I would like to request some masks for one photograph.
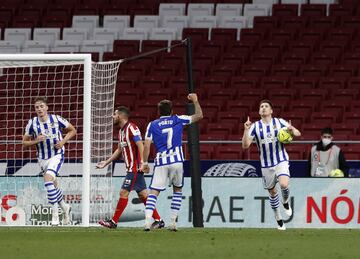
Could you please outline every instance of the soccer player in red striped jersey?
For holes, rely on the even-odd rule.
[[[130,191],[135,190],[144,204],[146,204],[148,194],[143,172],[139,171],[140,168],[143,162],[143,144],[140,130],[135,123],[129,122],[129,117],[130,113],[128,108],[124,106],[120,106],[114,111],[113,118],[114,125],[120,127],[119,134],[119,145],[116,151],[112,155],[111,157],[104,161],[99,162],[96,167],[102,169],[115,160],[122,154],[123,159],[125,162],[127,173],[120,191],[120,197],[114,214],[111,220],[100,220],[99,224],[108,228],[116,228],[119,220],[128,203],[128,198]],[[157,211],[154,209],[153,217],[155,220],[151,228],[160,228],[164,227],[164,222],[160,217]]]

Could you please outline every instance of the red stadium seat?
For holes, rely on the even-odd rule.
[[[141,88],[146,89],[145,91],[149,92],[148,91],[147,89],[149,88],[163,90],[160,88],[166,88],[168,83],[168,78],[160,75],[155,75],[145,76],[140,78],[140,84],[139,84]]]
[[[259,82],[259,78],[254,76],[235,76],[231,78],[231,80],[230,84],[232,88],[243,89],[253,89],[258,87]]]
[[[79,4],[74,7],[73,12],[74,15],[99,15],[100,13],[100,9],[98,5],[93,3],[81,3],[83,4]]]
[[[223,123],[231,123],[235,125],[237,125],[240,123],[241,123],[246,120],[247,117],[244,115],[239,115],[239,113],[235,111],[225,111],[223,112],[218,112],[217,115],[217,122],[222,124]],[[235,131],[234,133],[236,133]]]
[[[139,53],[140,45],[140,41],[138,40],[115,40],[114,43],[113,48],[113,52],[118,54],[122,56],[123,57],[127,57],[135,55]]]
[[[317,43],[316,41],[305,41],[297,40],[299,41],[295,41],[289,42],[289,52],[296,54],[302,54],[309,55],[309,53],[312,53],[316,47]]]
[[[308,23],[308,17],[296,16],[285,16],[280,18],[280,28],[284,28],[289,29],[291,28],[296,29],[302,29],[306,27]]]
[[[348,53],[344,53],[341,58],[341,63],[345,65],[350,65],[359,67],[360,65],[360,52],[356,53],[352,53],[350,52]]]
[[[224,102],[222,101],[224,100],[205,100],[201,102],[201,106],[208,111],[212,111],[217,113],[218,112],[221,110],[222,110]]]
[[[360,76],[358,77],[350,77],[348,80],[348,84],[347,88],[352,89],[360,89]]]
[[[356,29],[354,28],[343,28],[339,27],[341,28],[330,28],[328,32],[327,39],[329,40],[341,42],[348,42],[353,39],[354,36],[356,32]]]
[[[360,160],[360,152],[359,148],[356,147],[356,145],[354,146],[346,146],[342,148],[343,154],[344,152],[344,157],[348,160]]]
[[[18,15],[18,16],[13,17],[12,27],[19,28],[33,28],[39,26],[40,22],[40,21],[38,16],[22,16]]]
[[[270,77],[266,77],[262,78],[261,83],[261,88],[269,90],[274,89],[286,89],[288,86],[289,78],[285,76],[268,76]],[[275,91],[274,92],[275,94]]]
[[[296,99],[297,95],[297,90],[295,89],[280,89],[276,91],[270,91],[268,95],[269,99],[272,100],[274,99],[286,101],[294,99]]]
[[[264,42],[261,42],[259,46],[259,51],[264,52],[280,52],[282,53],[287,47],[287,41],[281,40],[282,39],[277,39],[275,40],[268,41]]]
[[[235,63],[230,63],[226,64],[221,64],[213,66],[213,67],[211,70],[211,74],[215,76],[220,76],[227,79],[231,77],[236,75],[239,70],[239,65]]]
[[[330,91],[334,89],[344,89],[346,86],[347,82],[347,78],[345,77],[331,77],[327,76],[329,77],[321,77],[319,81],[319,88],[322,89],[327,89]]]
[[[155,15],[158,10],[158,5],[150,4],[146,4],[142,2],[139,3],[135,2],[136,3],[132,2],[133,3],[129,4],[128,11],[129,14],[133,16],[136,15]]]
[[[206,40],[206,41],[199,42],[198,49],[199,51],[203,53],[207,53],[209,55],[218,57],[220,55],[224,52],[227,46],[227,42],[221,41],[217,41],[213,40],[209,41]]]
[[[212,88],[207,90],[208,94],[208,97],[215,100],[224,100],[224,101],[228,100],[232,100],[236,98],[237,94],[237,89],[228,88],[226,89],[221,88],[215,89],[217,88]]]
[[[320,66],[314,65],[308,64],[310,65],[304,65],[300,66],[299,75],[301,76],[310,77],[316,77],[325,76],[325,75],[327,71],[327,66]]]
[[[234,133],[238,133],[234,130],[235,126],[233,123],[208,123],[207,125],[206,132],[209,133],[220,133],[228,135]]]
[[[314,53],[311,55],[310,62],[311,64],[320,66],[325,65],[325,66],[332,65],[336,63],[339,57],[339,53],[329,54],[322,52],[317,52],[319,53]]]
[[[221,140],[227,140],[227,135],[225,135],[221,133],[212,133],[208,134],[201,134],[199,137],[201,141],[208,140],[214,140],[212,141]]]
[[[151,51],[157,49],[164,48],[168,46],[168,42],[167,41],[157,40],[143,40],[142,43],[142,52],[146,52]],[[163,51],[166,53],[167,51],[168,50]]]
[[[209,29],[207,28],[184,28],[182,34],[182,38],[184,39],[190,37],[194,43],[194,45],[198,45],[196,44],[202,41],[207,41],[209,38]]]
[[[242,88],[244,89],[238,89],[238,99],[246,100],[246,99],[250,100],[254,100],[259,101],[264,98],[266,93],[265,89],[255,89],[249,88],[251,89]]]
[[[273,50],[272,52],[266,51],[256,52],[251,56],[250,61],[251,64],[256,66],[259,65],[264,65],[269,67],[273,64],[276,63],[279,58],[280,51]]]
[[[357,66],[349,65],[333,65],[329,67],[329,73],[331,76],[338,77],[348,77],[357,76],[359,70]]]
[[[43,15],[44,11],[44,5],[40,4],[42,5],[34,4],[33,3],[31,4],[21,5],[18,9],[18,15],[22,16],[33,17],[40,17]]]
[[[315,42],[324,40],[326,34],[324,29],[320,28],[317,29],[313,28],[308,28],[301,30],[299,33],[299,39],[300,41]]]
[[[338,115],[339,113],[340,118],[342,118],[344,113],[349,107],[350,106],[349,103],[345,103],[340,100],[339,102],[336,98],[333,99],[328,101],[321,104],[321,111],[332,111],[337,112]]]
[[[286,146],[286,152],[288,153],[290,161],[291,160],[301,160],[305,159],[304,154],[304,149],[303,145],[299,145],[291,144]]]
[[[274,65],[272,66],[272,70],[271,72],[272,76],[281,76],[285,77],[296,76],[298,71],[299,67],[298,65],[278,64],[280,65]]]
[[[263,28],[270,29],[277,28],[279,24],[279,20],[278,17],[272,16],[255,16],[254,19],[254,28]]]
[[[200,159],[203,160],[209,160],[214,158],[214,145],[210,144],[201,144],[200,147]]]
[[[150,70],[150,74],[154,75],[159,76],[167,77],[174,76],[178,73],[179,69],[179,66],[175,64],[171,65],[167,64],[165,65],[159,64],[161,65],[152,65]]]
[[[298,12],[299,6],[296,4],[273,4],[272,8],[272,12],[273,16],[298,16]]]
[[[360,112],[356,111],[358,110],[352,110],[354,111],[346,112],[344,114],[344,121],[349,121],[360,124]],[[360,104],[359,105],[360,107]]]
[[[359,89],[334,89],[332,92],[332,98],[335,99],[340,102],[350,102],[354,100],[357,100],[359,96]]]
[[[282,53],[281,59],[281,63],[283,64],[300,65],[305,64],[308,62],[309,56],[309,52],[305,52],[300,54],[294,53],[290,51],[283,54]]]
[[[308,122],[310,117],[308,112],[301,112],[299,111],[295,112],[289,111],[291,112],[282,112],[280,117],[288,121],[291,121],[292,125],[296,127],[297,128],[302,128],[300,127],[304,124],[302,123]]]
[[[358,126],[358,122],[348,121],[347,122],[339,123],[334,123],[330,126],[333,128],[334,132],[341,134],[346,134],[351,138],[352,135],[356,135],[358,130],[357,131]]]
[[[302,4],[301,7],[301,16],[308,16],[313,17],[326,16],[326,5],[324,4]]]
[[[220,56],[221,61],[221,64],[234,64],[241,65],[245,63],[249,60],[249,53],[233,53],[229,52],[231,53],[225,53]]]
[[[139,78],[134,76],[123,75],[119,75],[117,78],[117,87],[119,87],[125,89],[132,89],[137,87],[138,86]]]
[[[156,98],[160,101],[165,99],[170,100],[172,99],[173,91],[172,89],[168,88],[157,88],[153,86],[154,87],[149,88],[145,86],[146,88],[145,93],[145,97],[148,98]]]
[[[224,160],[240,160],[243,158],[242,154],[242,150],[241,146],[237,145],[229,145],[225,146],[217,146],[216,148],[215,155],[215,159]]]
[[[325,89],[304,89],[300,90],[300,99],[302,100],[306,100],[311,101],[309,100],[316,102],[320,102],[328,99],[328,91]]]
[[[199,84],[201,88],[210,89],[214,88],[218,89],[222,89],[227,87],[228,83],[227,77],[216,75],[212,75],[200,79],[200,84]]]
[[[273,41],[279,41],[284,43],[295,39],[298,33],[296,28],[280,28],[278,29],[273,29],[270,31],[270,35],[269,38]]]
[[[229,111],[237,112],[239,115],[246,114],[255,109],[257,109],[258,102],[257,102],[253,100],[240,99],[238,100],[230,100],[226,102],[226,110]]]
[[[316,140],[320,138],[322,129],[326,128],[327,127],[331,127],[331,125],[327,123],[322,123],[318,122],[320,123],[308,123],[303,125],[302,128],[302,132],[303,132],[310,135],[311,133],[313,138],[314,136]]]
[[[236,41],[237,35],[237,29],[229,28],[212,28],[211,33],[211,40],[214,41],[228,43],[234,41]]]
[[[335,111],[331,111],[325,110],[326,111],[317,112],[313,112],[311,115],[311,122],[314,123],[325,123],[329,125],[333,123],[334,123],[338,122],[339,118],[339,113]]]
[[[352,16],[353,12],[353,10],[352,8],[337,4],[330,4],[329,11],[329,16],[348,16],[346,17]]]
[[[309,20],[309,26],[310,28],[321,29],[327,29],[332,28],[336,26],[337,21],[336,17],[332,17],[329,16],[325,17],[310,17]]]
[[[258,77],[265,76],[267,75],[270,69],[270,65],[254,65],[250,64],[248,65],[243,65],[241,69],[243,71],[241,71],[243,76],[254,76]]]
[[[358,16],[349,16],[351,17],[344,16],[346,17],[341,17],[340,22],[341,27],[346,28],[351,28],[355,29],[359,28],[360,24],[360,17]]]
[[[229,52],[232,53],[244,53],[248,54],[251,53],[257,48],[258,42],[246,42],[238,41],[234,41],[230,43],[229,48]]]
[[[314,101],[300,100],[295,100],[291,102],[290,101],[290,105],[289,110],[293,112],[301,111],[306,112],[310,114],[310,113],[314,112],[318,105],[319,104],[312,102]]]
[[[128,5],[124,3],[109,3],[111,4],[106,4],[102,5],[101,14],[104,15],[124,15],[128,14]]]
[[[258,42],[265,39],[267,35],[267,30],[262,28],[256,29],[247,28],[243,28],[241,29],[240,40],[242,42]]]

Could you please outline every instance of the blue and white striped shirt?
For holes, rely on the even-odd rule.
[[[260,153],[261,168],[266,168],[275,166],[281,162],[289,160],[289,157],[285,149],[284,145],[278,141],[277,136],[279,130],[284,127],[288,127],[289,123],[284,120],[280,118],[272,118],[270,124],[266,124],[261,120],[257,121],[252,124],[249,132],[249,136],[255,140]]]
[[[65,119],[60,116],[49,114],[47,122],[43,122],[37,117],[30,119],[26,127],[25,131],[25,135],[31,136],[35,140],[39,134],[46,136],[46,140],[37,144],[36,143],[37,154],[38,159],[48,159],[58,154],[64,154],[65,150],[64,146],[59,150],[54,147],[54,145],[62,140],[63,138],[61,130],[66,128],[69,126],[69,122]]]
[[[184,126],[191,123],[191,117],[186,115],[179,116],[177,115],[173,115],[171,116],[163,116],[158,119],[153,121],[148,124],[145,136],[145,139],[151,140],[154,144],[156,148],[157,152],[156,157],[154,160],[154,166],[161,166],[184,161],[184,157],[182,147],[182,138],[183,130]]]

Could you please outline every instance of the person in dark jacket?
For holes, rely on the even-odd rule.
[[[345,159],[344,155],[340,148],[332,142],[333,138],[333,129],[328,127],[323,129],[321,133],[321,140],[312,147],[309,159],[309,169],[308,174],[312,177],[329,177],[333,176],[336,169],[341,170],[345,177],[348,177],[348,166]]]

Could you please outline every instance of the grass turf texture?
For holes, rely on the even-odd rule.
[[[181,229],[177,232],[171,232],[165,229],[148,232],[138,228],[120,228],[113,230],[97,228],[0,228],[0,258],[54,259],[107,258],[152,258],[157,259],[168,258],[218,258],[335,258],[359,258],[359,252],[360,230],[330,229],[289,229],[285,231],[279,231],[275,229],[236,229],[212,228],[196,229],[192,228]]]

